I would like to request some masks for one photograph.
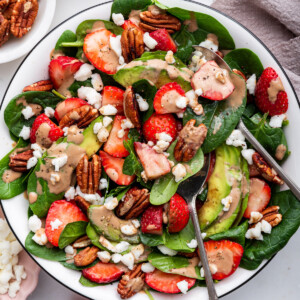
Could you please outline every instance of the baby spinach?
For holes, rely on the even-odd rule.
[[[60,249],[62,249],[69,245],[77,239],[82,236],[86,234],[86,228],[88,224],[88,222],[82,221],[76,221],[78,222],[73,222],[66,225],[61,233],[59,237],[59,241],[58,245]]]
[[[22,139],[19,139],[18,143],[17,144],[14,149],[13,149],[5,156],[1,159],[0,164],[0,199],[4,200],[5,199],[9,199],[14,197],[20,194],[26,190],[27,185],[24,179],[26,178],[26,173],[23,173],[22,176],[15,180],[9,183],[5,183],[3,180],[3,175],[5,171],[10,169],[9,166],[9,158],[10,154],[16,149],[25,147],[29,144]]]
[[[68,89],[71,93],[73,97],[77,97],[78,96],[77,93],[78,89],[83,86],[86,87],[93,87],[91,81],[91,79],[89,79],[85,81],[77,81],[75,80]]]
[[[109,193],[105,196],[105,198],[110,197],[110,196],[115,197],[120,201],[127,192],[131,187],[131,185],[127,186],[116,186],[115,188],[111,189]]]
[[[86,233],[89,238],[94,246],[95,246],[103,250],[106,250],[106,248],[101,245],[99,241],[100,236],[98,235],[96,231],[91,224],[92,223],[88,223],[87,227],[86,228]]]
[[[127,19],[129,15],[132,10],[142,10],[148,6],[152,4],[152,0],[114,0],[111,9],[111,14],[115,13],[116,14],[120,13],[125,17],[123,18]]]
[[[82,274],[79,280],[79,281],[83,286],[88,287],[95,287],[103,285],[107,285],[106,284],[102,284],[91,281],[83,276]]]
[[[72,47],[64,47],[63,48],[62,43],[71,43],[76,41],[77,39],[76,34],[70,30],[65,30],[61,35],[58,40],[55,46],[55,50],[60,51],[62,51],[65,55],[73,57],[76,55],[77,49]]]
[[[246,240],[246,244],[244,249],[244,253],[242,258],[241,265],[244,269],[252,270],[256,269],[261,263],[265,259],[269,259],[286,245],[291,237],[298,229],[300,225],[300,203],[290,190],[274,193],[271,199],[270,205],[278,205],[280,208],[279,213],[283,214],[282,215],[282,221],[276,227],[272,228],[271,234],[263,234],[263,241],[251,240]]]
[[[55,247],[51,248],[47,248],[49,247],[39,245],[32,240],[32,238],[34,234],[35,233],[31,232],[27,235],[25,242],[25,247],[27,251],[36,256],[47,260],[56,261],[65,261],[67,260],[65,251]]]
[[[180,183],[196,173],[202,168],[204,160],[203,152],[202,152],[201,147],[197,152],[195,156],[189,162],[185,163],[189,168],[190,170],[184,178],[178,182],[176,182],[172,173],[171,172],[164,176],[160,178],[156,179],[152,187],[150,195],[150,200],[151,204],[156,205],[164,204],[169,201],[171,197],[175,194]],[[166,152],[170,154],[169,155],[168,159],[172,161],[176,164],[178,163],[174,156],[174,149],[176,145],[177,141],[174,141]]]
[[[24,125],[28,127],[31,127],[36,116],[34,116],[27,120],[24,117],[21,110],[25,107],[20,102],[17,106],[16,102],[20,99],[24,99],[29,104],[36,104],[40,105],[44,109],[47,107],[51,107],[55,109],[57,105],[61,100],[61,99],[50,92],[40,92],[34,91],[32,92],[25,92],[14,97],[8,104],[4,112],[4,118],[5,122],[9,129],[15,136],[19,136],[20,133]]]
[[[166,240],[165,233],[164,233],[161,235],[148,234],[144,233],[141,232],[140,235],[141,242],[145,245],[149,246],[150,247],[154,247],[156,246],[165,244]]]
[[[125,141],[123,142],[124,146],[129,153],[129,154],[125,159],[122,172],[127,175],[132,175],[136,174],[140,176],[140,175],[143,170],[143,168],[136,155],[134,147],[134,138],[133,140],[132,138],[127,141]]]
[[[60,262],[63,266],[69,269],[74,270],[79,270],[79,271],[84,269],[89,268],[93,266],[99,262],[99,261],[97,258],[95,261],[90,264],[86,266],[80,267],[76,266],[73,262],[71,263],[66,262],[68,261],[62,262]]]

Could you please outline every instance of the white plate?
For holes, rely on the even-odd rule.
[[[296,182],[300,182],[300,173],[296,171],[300,163],[300,156],[296,152],[300,145],[299,139],[295,138],[299,136],[298,128],[300,128],[299,107],[295,93],[288,78],[279,64],[274,57],[268,50],[252,33],[235,21],[215,10],[195,2],[181,0],[163,1],[163,3],[175,6],[179,6],[189,10],[202,12],[210,15],[216,18],[228,29],[235,41],[237,48],[246,47],[254,51],[260,58],[265,68],[271,66],[276,70],[281,78],[289,99],[289,104],[288,117],[290,121],[290,125],[286,128],[286,134],[292,154],[284,164],[284,168]],[[49,54],[61,33],[67,29],[75,30],[79,23],[87,19],[92,19],[96,18],[105,19],[109,19],[111,2],[107,2],[85,10],[73,16],[55,28],[35,46],[20,66],[12,80],[6,92],[0,117],[0,128],[2,128],[0,140],[1,147],[0,152],[0,156],[5,155],[11,148],[11,142],[8,131],[3,119],[3,111],[10,99],[14,97],[25,86],[31,83],[39,80],[48,78],[48,73]],[[117,283],[110,285],[93,288],[82,287],[78,281],[80,277],[80,272],[73,271],[65,268],[58,263],[48,261],[34,257],[37,263],[52,276],[61,283],[67,287],[80,294],[93,299],[119,300],[120,298],[116,291]],[[2,201],[3,209],[12,229],[23,245],[28,232],[27,225],[27,213],[28,203],[22,195],[10,200]],[[240,268],[231,276],[216,285],[217,292],[219,296],[225,295],[243,284],[254,276],[268,261],[264,261],[256,271],[248,271]],[[207,293],[205,288],[195,288],[186,295],[173,295],[172,299],[207,299]],[[155,299],[171,299],[169,294],[155,293]],[[135,300],[148,299],[145,294],[140,293],[134,297]],[[38,66],[33,68],[38,60]]]
[[[36,18],[31,30],[23,37],[18,39],[12,36],[11,35],[9,39],[0,49],[0,64],[12,61],[28,53],[32,48],[47,32],[51,24],[52,20],[54,16],[56,4],[56,0],[40,0],[39,3],[39,10]]]

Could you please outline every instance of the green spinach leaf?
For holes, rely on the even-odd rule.
[[[60,262],[63,266],[69,269],[74,270],[79,270],[79,271],[84,269],[89,268],[93,266],[99,262],[99,261],[97,258],[94,262],[88,265],[83,267],[79,267],[77,266],[73,263],[64,262]]]
[[[70,87],[68,89],[71,93],[73,97],[77,97],[78,96],[77,91],[80,87],[84,86],[85,87],[92,87],[91,79],[89,79],[85,81],[74,81]]]
[[[87,227],[86,228],[86,233],[89,238],[94,246],[95,246],[103,250],[106,250],[106,248],[101,245],[99,241],[100,236],[98,235],[96,231],[91,224],[92,223],[88,223]]]
[[[73,57],[76,55],[77,49],[72,47],[64,47],[63,48],[62,43],[71,43],[76,41],[77,39],[76,34],[70,30],[65,30],[59,38],[55,46],[55,50],[57,51],[61,51],[66,55],[72,57]]]
[[[127,186],[116,186],[115,188],[111,189],[109,193],[105,196],[105,198],[110,197],[115,197],[120,201],[127,192],[131,187],[131,185]]]
[[[148,234],[144,233],[141,232],[140,235],[141,242],[145,245],[149,246],[150,247],[154,247],[156,246],[165,244],[166,240],[165,233],[164,233],[161,235]]]
[[[129,15],[132,10],[142,10],[146,8],[148,6],[152,4],[152,0],[114,0],[112,6],[111,10],[111,14],[115,13],[116,14],[120,13],[125,17],[123,18],[127,19]]]
[[[143,170],[143,168],[136,155],[134,147],[134,140],[132,139],[127,140],[129,141],[123,141],[124,146],[129,153],[130,153],[129,156],[126,157],[123,166],[123,171],[122,169],[123,174],[130,175],[130,176],[135,174],[139,176]]]
[[[107,285],[106,284],[102,284],[91,281],[83,276],[82,274],[79,280],[79,281],[83,286],[88,287],[95,287],[103,285]]]

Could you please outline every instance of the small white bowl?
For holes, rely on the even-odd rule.
[[[10,36],[9,40],[3,45],[0,48],[0,64],[12,61],[28,53],[42,37],[46,34],[51,24],[52,20],[54,16],[56,4],[56,0],[49,0],[45,1],[39,1],[39,10],[36,18],[31,30],[25,36],[21,38],[17,38]]]

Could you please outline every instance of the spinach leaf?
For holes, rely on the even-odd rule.
[[[89,238],[94,246],[95,246],[103,250],[108,250],[100,244],[99,240],[100,236],[98,235],[96,231],[91,224],[92,223],[88,223],[87,227],[86,228],[86,233]]]
[[[102,284],[91,281],[83,276],[82,274],[79,280],[79,281],[83,286],[88,287],[95,287],[103,285],[107,285],[106,284]]]
[[[65,55],[73,57],[76,55],[77,49],[72,47],[64,47],[63,48],[62,43],[71,43],[76,41],[77,39],[76,34],[70,30],[65,30],[59,38],[55,46],[55,50],[60,51],[62,51]]]
[[[84,269],[89,268],[93,266],[99,262],[99,261],[97,258],[94,262],[88,265],[83,267],[79,267],[77,266],[73,263],[64,262],[60,262],[63,266],[69,269],[74,270],[79,270],[79,271]]]
[[[300,225],[300,203],[290,190],[274,193],[271,199],[270,205],[277,205],[281,207],[279,211],[282,215],[282,221],[276,227],[272,228],[271,234],[264,234],[263,237],[264,237],[263,241],[250,240],[246,240],[246,244],[244,250],[244,252],[241,263],[241,267],[249,270],[253,270],[257,268],[261,263],[265,259],[269,259],[286,245],[291,237],[298,229]]]
[[[140,175],[143,170],[143,168],[137,157],[134,147],[134,141],[132,138],[127,141],[123,141],[124,146],[129,153],[130,153],[129,156],[126,157],[124,162],[122,172],[127,175],[132,175],[137,174],[135,175],[142,176]]]
[[[9,157],[10,155],[15,149],[20,148],[26,147],[28,143],[23,140],[24,139],[19,139],[18,143],[17,144],[14,149],[10,151],[7,155],[2,158],[0,162],[0,199],[4,200],[5,199],[9,199],[14,197],[20,194],[26,190],[26,186],[27,186],[26,182],[24,180],[26,177],[26,173],[23,173],[20,177],[13,181],[9,183],[5,183],[3,180],[3,175],[5,171],[10,169],[9,166]]]
[[[230,67],[232,69],[237,69],[241,71],[247,76],[251,76],[252,74],[256,74],[256,78],[258,79],[263,71],[265,69],[264,68],[258,56],[253,52],[249,49],[245,48],[240,48],[231,51],[226,55],[225,55],[224,59]]]
[[[165,244],[166,240],[165,234],[164,233],[161,235],[148,234],[144,233],[141,232],[140,235],[141,242],[145,245],[149,246],[150,247],[154,247],[156,246]]]
[[[34,234],[35,233],[31,232],[27,235],[25,242],[25,247],[27,251],[36,256],[45,259],[53,261],[63,261],[67,260],[65,252],[57,247],[49,248],[48,247],[39,245],[32,240],[32,238]]]
[[[131,187],[131,185],[127,186],[117,186],[108,193],[105,197],[106,198],[112,196],[110,197],[115,197],[120,201],[127,192]]]
[[[155,181],[152,187],[150,195],[150,200],[151,204],[156,205],[164,204],[170,200],[170,199],[176,192],[179,184],[185,180],[199,171],[203,167],[204,158],[201,147],[197,152],[193,159],[186,163],[190,170],[184,178],[178,182],[176,182],[172,173],[168,173],[168,174],[156,180]],[[172,161],[176,164],[178,163],[174,156],[174,149],[176,145],[177,141],[174,141],[166,152],[170,154],[168,159]]]
[[[156,268],[162,271],[167,273],[172,269],[177,269],[186,267],[190,264],[188,258],[177,256],[167,256],[160,253],[154,252],[153,252],[148,255],[148,259],[151,264]]]
[[[207,198],[208,190],[208,186],[206,186],[202,192],[202,193],[197,196],[197,200],[198,198],[201,202],[205,202]]]
[[[60,249],[63,249],[64,248],[80,237],[86,234],[86,228],[88,224],[88,222],[82,221],[76,221],[78,222],[73,222],[66,225],[61,233],[59,237],[59,241],[58,245]]]
[[[115,13],[116,14],[120,13],[125,17],[123,18],[127,19],[129,15],[132,10],[142,10],[148,6],[152,4],[152,0],[114,0],[111,9],[111,14]]]
[[[5,122],[9,129],[15,136],[19,136],[20,133],[24,125],[28,127],[31,127],[36,116],[34,116],[27,120],[23,117],[22,110],[24,107],[22,103],[17,104],[18,99],[24,99],[29,104],[36,104],[41,105],[44,110],[47,107],[51,107],[55,109],[57,105],[61,100],[60,98],[49,92],[39,92],[33,91],[35,92],[26,92],[18,95],[13,98],[8,104],[4,112],[4,118]]]
[[[255,104],[251,103],[249,105],[248,103],[243,113],[243,117],[244,116],[251,118],[258,110]]]

